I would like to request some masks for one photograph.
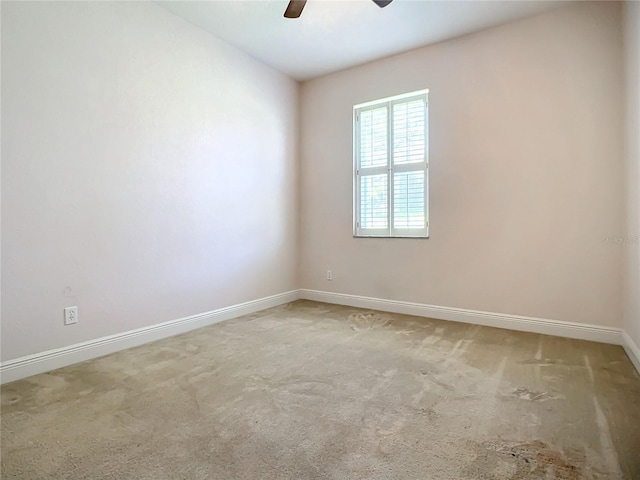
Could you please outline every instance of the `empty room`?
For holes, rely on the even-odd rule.
[[[1,479],[184,479],[640,480],[640,1],[546,1],[290,0],[40,2],[0,1],[1,53],[1,469]]]

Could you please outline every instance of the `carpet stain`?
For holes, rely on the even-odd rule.
[[[384,327],[389,324],[391,318],[387,315],[373,312],[360,313],[360,312],[349,315],[348,320],[352,329],[356,331],[364,331]]]
[[[549,400],[559,399],[560,397],[557,395],[553,395],[546,392],[539,392],[530,390],[526,387],[515,389],[511,395],[523,400],[527,400],[539,402],[543,402]]]
[[[455,387],[440,380],[431,372],[430,371],[422,370],[421,373],[424,376],[440,387],[446,390],[450,391],[454,391]]]
[[[472,475],[478,472],[491,472],[498,468],[502,473],[501,478],[512,480],[593,480],[605,477],[595,477],[585,473],[576,465],[572,463],[558,450],[539,440],[528,442],[519,442],[498,439],[484,441],[476,446],[477,456],[473,466],[467,472]],[[505,469],[505,464],[510,467]]]

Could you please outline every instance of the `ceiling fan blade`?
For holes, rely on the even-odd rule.
[[[374,3],[381,8],[383,8],[390,4],[393,1],[391,0],[373,0]]]
[[[285,11],[284,16],[286,18],[298,18],[301,14],[307,0],[290,0],[290,1]]]

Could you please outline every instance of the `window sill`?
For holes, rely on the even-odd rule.
[[[386,239],[410,239],[427,240],[431,237],[427,236],[400,236],[378,235],[355,235],[354,233],[353,238],[363,238]]]

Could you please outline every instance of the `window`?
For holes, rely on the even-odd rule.
[[[428,237],[428,113],[427,90],[425,90],[354,106],[354,236],[369,237]]]

